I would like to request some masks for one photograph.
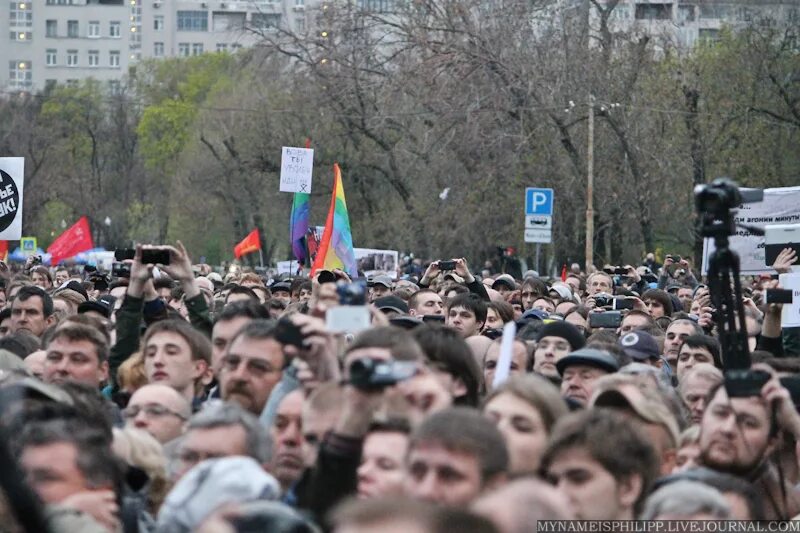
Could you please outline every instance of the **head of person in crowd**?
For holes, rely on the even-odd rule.
[[[497,530],[488,519],[462,508],[438,507],[421,502],[395,498],[379,498],[364,500],[353,500],[345,503],[334,509],[331,518],[334,533],[369,533],[377,531],[388,533],[448,533],[454,531],[465,533],[497,533]]]
[[[532,305],[532,309],[537,309],[545,312],[549,315],[554,313],[556,308],[554,301],[550,298],[546,296],[540,296],[534,300]]]
[[[388,275],[378,275],[368,282],[369,290],[369,302],[371,303],[380,298],[391,295],[393,285],[393,281]]]
[[[453,298],[447,302],[446,313],[446,324],[450,327],[457,330],[462,337],[466,338],[474,335],[478,335],[483,328],[486,320],[487,310],[487,303],[478,296],[471,293],[463,293]]]
[[[270,319],[269,312],[265,307],[249,300],[234,302],[226,305],[216,317],[212,331],[212,366],[216,374],[219,372],[222,358],[235,334],[254,319]]]
[[[509,303],[502,301],[493,301],[488,303],[487,308],[487,317],[485,325],[485,330],[494,329],[502,329],[506,323],[514,320],[514,312],[513,308]]]
[[[240,285],[232,285],[229,289],[225,298],[225,304],[228,305],[228,304],[242,301],[249,301],[260,305],[260,300],[252,288]]]
[[[272,450],[271,442],[268,433],[254,416],[232,403],[217,403],[205,407],[189,419],[184,436],[180,442],[178,454],[180,464],[176,474],[178,478],[200,462],[209,459],[234,456],[245,456],[251,458],[264,467],[269,466]]]
[[[299,278],[292,283],[292,302],[304,303],[308,302],[311,298],[313,286],[312,282],[308,279]]]
[[[234,401],[255,415],[260,415],[274,387],[280,380],[289,361],[282,343],[276,339],[276,322],[256,318],[248,323],[234,335],[221,361],[219,375],[222,398],[227,401]]]
[[[505,440],[510,458],[509,474],[514,475],[537,474],[540,465],[540,461],[552,428],[558,419],[567,414],[568,409],[556,386],[546,379],[536,375],[522,375],[512,377],[489,394],[484,401],[482,410],[485,415],[496,424]]]
[[[182,435],[187,422],[191,415],[191,406],[187,400],[171,387],[161,384],[149,384],[140,388],[133,393],[123,414],[127,426],[133,427],[149,432],[160,444],[166,444]]]
[[[602,271],[598,271],[589,275],[586,282],[587,292],[587,296],[594,296],[598,294],[613,294],[614,283],[612,277],[608,274]]]
[[[482,365],[483,373],[483,391],[487,393],[492,392],[498,362],[500,357],[502,342],[502,337],[492,341],[485,353]],[[515,339],[512,345],[512,353],[509,371],[509,376],[521,375],[531,371],[533,366],[533,361],[530,350],[525,342],[520,339]]]
[[[315,465],[319,451],[319,447],[325,436],[333,429],[341,414],[341,407],[344,402],[344,388],[337,382],[325,382],[315,388],[304,402],[302,414],[302,451],[304,459],[304,466],[309,469]]]
[[[202,382],[208,371],[211,363],[211,343],[201,332],[182,320],[169,319],[156,322],[148,328],[142,340],[146,374],[150,383],[162,383],[170,386],[177,390],[190,403],[202,387]]]
[[[34,420],[24,425],[20,433],[14,436],[21,467],[31,488],[45,504],[58,504],[80,495],[100,491],[107,491],[112,499],[121,476],[110,446],[110,436],[94,427],[76,415],[44,420]]]
[[[52,296],[53,299],[54,311],[61,311],[64,316],[78,313],[78,306],[87,301],[87,298],[80,293],[72,289],[64,287],[66,288],[57,289]]]
[[[536,339],[536,347],[534,353],[534,361],[533,372],[552,378],[559,376],[556,366],[557,362],[569,353],[584,347],[586,341],[584,335],[572,324],[565,321],[554,321],[544,325],[538,332]]]
[[[397,497],[403,495],[405,471],[404,463],[408,448],[410,428],[408,421],[402,418],[390,418],[384,421],[377,421],[372,423],[363,441],[360,463],[357,472],[358,485],[357,492],[359,499]]]
[[[32,353],[40,349],[43,344],[39,337],[36,337],[24,330],[19,332],[10,334],[0,338],[0,349],[8,350],[19,357],[25,359]]]
[[[486,490],[491,490],[506,481],[509,467],[509,455],[502,435],[493,423],[473,409],[458,407],[437,412],[425,419],[412,433],[406,463],[405,493],[412,498],[441,505],[466,506]]]
[[[661,520],[665,521],[684,520],[728,520],[732,518],[730,506],[722,494],[717,490],[705,484],[694,481],[685,480],[670,483],[660,488],[651,494],[646,501],[639,519],[646,520]]]
[[[619,345],[628,357],[633,361],[642,363],[659,368],[663,366],[663,361],[659,347],[657,342],[653,336],[646,332],[641,330],[634,330],[621,336],[619,340]]]
[[[146,499],[147,511],[155,516],[171,485],[167,473],[167,460],[161,445],[150,433],[127,425],[124,429],[113,428],[113,437],[112,450],[116,457],[123,461],[128,468],[133,467],[147,475],[146,485],[140,490],[140,494]]]
[[[655,450],[642,430],[620,413],[603,409],[591,409],[570,414],[556,422],[542,460],[542,469],[546,477],[566,496],[577,519],[584,520],[631,520],[640,512],[645,499],[658,474],[659,462]]]
[[[545,296],[549,293],[549,289],[544,281],[538,278],[526,278],[522,283],[520,287],[520,298],[523,309],[525,311],[532,309],[535,300],[540,297]]]
[[[495,278],[492,284],[491,283],[491,288],[497,291],[504,296],[512,292],[518,288],[516,282],[512,276],[508,274],[501,274]]]
[[[564,314],[564,322],[571,324],[577,328],[584,337],[589,337],[591,330],[589,323],[589,310],[584,306],[576,306],[572,305],[569,310],[569,311]]]
[[[718,368],[722,368],[721,351],[721,347],[719,341],[712,337],[705,335],[690,335],[684,339],[679,350],[676,373],[679,381],[696,365],[705,363],[713,365]]]
[[[703,335],[702,327],[695,322],[689,319],[677,319],[670,323],[666,330],[664,342],[664,356],[672,369],[677,369],[678,357],[681,345],[686,338],[691,335]]]
[[[688,410],[693,424],[700,424],[707,405],[709,394],[712,389],[720,385],[723,381],[723,374],[719,369],[708,363],[699,363],[685,373],[678,383],[678,391],[682,401]]]
[[[383,361],[414,361],[423,362],[426,358],[421,348],[410,332],[391,326],[380,326],[361,331],[347,347],[343,360],[343,367],[345,378],[349,378],[349,368],[355,360],[366,357]]]
[[[287,281],[279,281],[270,286],[270,290],[272,294],[272,299],[279,300],[288,306],[291,302],[291,283]]]
[[[693,299],[693,295],[694,291],[690,285],[683,284],[678,286],[675,293],[681,303],[681,307],[683,311],[688,313],[690,312]]]
[[[303,448],[304,437],[303,422],[304,395],[302,389],[296,389],[283,397],[278,405],[269,433],[273,448],[269,470],[276,478],[280,484],[283,492],[287,492],[301,476],[305,467]]]
[[[634,330],[641,329],[655,325],[655,320],[649,313],[641,310],[634,309],[629,311],[622,319],[618,332],[620,337]]]
[[[672,300],[666,291],[659,289],[651,289],[644,292],[642,296],[642,301],[644,302],[648,312],[653,318],[659,318],[664,316],[668,317],[672,315],[673,309]]]
[[[64,267],[56,268],[54,276],[54,285],[57,287],[61,287],[69,278],[69,271]]]
[[[655,449],[660,463],[660,474],[669,475],[674,468],[679,436],[679,426],[678,421],[666,405],[665,398],[651,385],[637,376],[617,374],[602,377],[596,384],[594,394],[589,404],[595,408],[607,408],[616,410],[627,416],[642,429]]]
[[[491,520],[501,533],[522,533],[539,530],[537,521],[546,520],[574,520],[574,515],[565,496],[551,485],[532,477],[523,477],[514,480],[478,498],[471,507],[473,511]]]
[[[47,291],[51,290],[53,287],[53,280],[49,269],[44,266],[36,266],[30,270],[30,275],[33,285],[37,286]]]
[[[429,289],[421,289],[413,294],[408,301],[409,313],[410,316],[444,315],[444,306],[443,301],[437,292]]]
[[[593,348],[581,348],[563,357],[555,364],[561,379],[561,393],[563,397],[574,404],[582,406],[587,405],[594,391],[594,387],[597,380],[606,375],[616,372],[619,368],[619,364],[616,358],[607,352]]]
[[[117,383],[118,391],[122,396],[130,399],[130,395],[140,388],[148,384],[148,380],[144,365],[144,358],[141,351],[137,351],[126,359],[117,370]]]
[[[260,276],[256,273],[252,272],[245,272],[241,277],[239,281],[239,285],[246,287],[251,288],[259,286],[264,286],[264,282]]]
[[[672,472],[673,474],[683,472],[700,466],[698,457],[700,453],[699,445],[700,429],[700,425],[692,425],[687,428],[680,434],[678,444],[678,450],[676,456],[675,465]]]
[[[700,461],[703,465],[718,471],[744,477],[751,477],[776,447],[778,442],[778,427],[770,405],[760,396],[730,397],[722,383],[709,390],[708,401],[700,426]]]
[[[481,372],[472,355],[469,347],[457,331],[450,328],[438,325],[424,325],[416,328],[412,331],[412,336],[418,343],[426,357],[428,365],[442,382],[443,386],[449,391],[456,405],[478,406],[481,378]]]
[[[52,297],[44,290],[37,286],[27,285],[20,288],[11,304],[11,326],[13,332],[22,331],[27,331],[40,338],[45,330],[54,323]]]
[[[0,338],[4,337],[10,334],[13,330],[11,314],[11,309],[8,307],[4,307],[0,312]]]
[[[72,323],[66,323],[56,328],[46,347],[46,355],[43,371],[43,378],[45,382],[59,384],[69,381],[75,381],[98,387],[108,379],[108,366],[109,344],[107,338],[96,328],[84,324]]]

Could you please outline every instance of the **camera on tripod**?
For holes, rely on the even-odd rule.
[[[757,189],[740,189],[730,178],[716,178],[711,184],[697,185],[694,190],[695,201],[700,218],[700,234],[705,237],[729,236],[735,234],[736,228],[732,210],[737,208],[746,203],[758,202],[763,200],[763,190]]]

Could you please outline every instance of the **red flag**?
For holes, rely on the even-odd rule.
[[[94,248],[93,242],[87,218],[83,216],[77,222],[58,237],[56,239],[47,250],[47,253],[51,254],[51,264],[56,265],[63,260],[74,256],[81,252]]]
[[[260,238],[258,229],[254,229],[245,239],[235,246],[234,253],[236,259],[239,259],[242,255],[256,251],[261,249]]]
[[[566,264],[563,264],[562,270],[561,273],[561,278],[562,282],[565,282],[567,278],[567,268]]]
[[[0,240],[0,260],[4,262],[7,262],[8,252],[8,241],[4,240]]]

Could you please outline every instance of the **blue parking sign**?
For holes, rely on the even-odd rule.
[[[525,215],[539,215],[552,216],[553,210],[553,189],[547,188],[526,188]]]

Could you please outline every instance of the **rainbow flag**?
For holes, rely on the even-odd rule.
[[[338,164],[334,164],[334,187],[329,211],[322,239],[311,271],[312,277],[318,269],[332,270],[337,268],[344,271],[353,278],[357,276],[357,269],[344,191],[341,178],[341,173]]]
[[[309,224],[310,202],[310,194],[306,193],[294,193],[291,215],[290,216],[290,240],[294,256],[297,261],[304,264],[307,258],[305,239]]]

